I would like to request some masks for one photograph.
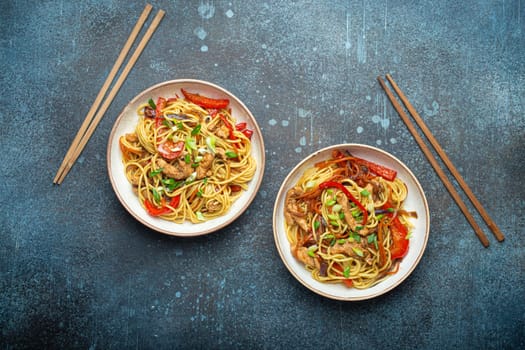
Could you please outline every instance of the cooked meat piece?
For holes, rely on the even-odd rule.
[[[211,176],[212,174],[211,170],[210,169],[215,158],[213,154],[209,153],[205,153],[202,160],[201,161],[196,169],[197,174],[196,179],[201,179],[207,176]]]
[[[358,233],[359,235],[364,236],[368,235],[368,229],[365,227],[359,230],[356,230],[357,227],[360,226],[355,220],[349,208],[348,199],[342,192],[338,192],[337,196],[336,197],[337,203],[340,204],[344,213],[344,217],[346,222],[351,229],[353,231]]]
[[[182,180],[188,178],[192,174],[193,170],[190,164],[187,164],[183,158],[179,158],[174,161],[172,165],[163,159],[159,158],[157,160],[157,166],[163,169],[162,172],[167,176],[175,179],[176,180]]]
[[[227,160],[226,152],[223,148],[217,147],[216,146],[215,155],[216,157],[222,160]]]
[[[213,123],[215,124],[208,125],[208,130],[213,133],[217,136],[223,139],[228,139],[230,131],[226,125],[222,123]]]
[[[294,187],[289,190],[286,195],[285,204],[285,210],[284,214],[286,220],[289,225],[293,225],[295,223],[303,230],[307,232],[309,229],[306,219],[306,215],[297,203],[296,197],[304,193],[300,187]]]
[[[331,254],[343,254],[347,256],[358,256],[358,255],[354,249],[363,253],[363,258],[366,260],[370,253],[363,244],[358,243],[356,242],[352,242],[346,241],[345,243],[341,244],[336,243],[336,244],[331,247],[330,250]]]
[[[230,134],[230,132],[228,128],[224,125],[221,125],[215,132],[215,134],[219,137],[223,139],[228,139]]]
[[[300,247],[295,249],[295,253],[293,250],[292,252],[297,259],[302,262],[306,265],[312,266],[318,269],[320,268],[320,264],[318,260],[308,254],[308,248],[304,247]]]

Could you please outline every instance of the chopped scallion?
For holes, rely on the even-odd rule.
[[[358,256],[363,257],[364,253],[363,252],[360,248],[356,247],[352,247],[352,249]]]
[[[366,197],[370,195],[370,192],[368,190],[364,189],[360,192],[361,195]]]
[[[330,219],[335,221],[339,219],[338,215],[333,214],[329,214],[326,216]]]
[[[202,126],[200,125],[202,124],[198,124],[191,132],[192,137],[193,136],[197,136],[195,135],[199,134],[200,131]]]
[[[196,171],[195,173],[194,171],[185,181],[186,184],[188,184],[194,181],[197,175]]]
[[[152,98],[151,97],[148,101],[149,106],[153,109],[156,109],[156,105]]]
[[[197,146],[196,141],[195,139],[191,137],[187,137],[185,141],[185,145],[188,150],[189,151],[193,150],[197,150]]]
[[[307,252],[309,256],[314,257],[315,257],[315,251],[317,250],[318,246],[314,244],[315,245],[313,245],[309,247],[308,246],[308,250]]]
[[[237,158],[238,156],[235,152],[231,151],[226,151],[225,154],[228,158]]]
[[[206,138],[206,144],[208,148],[209,148],[211,152],[215,154],[216,152],[216,148],[215,144],[216,142],[216,138],[213,136],[209,136],[207,137]]]
[[[336,204],[334,205],[333,206],[332,211],[336,213],[341,211],[342,207],[340,204]]]
[[[332,205],[336,204],[336,200],[332,198],[332,199],[327,200],[325,204],[328,206],[334,206]]]
[[[350,276],[350,266],[346,266],[343,271],[343,275],[346,279],[347,278]]]
[[[159,192],[156,190],[158,189],[152,188],[152,191],[153,197],[156,203],[160,203],[161,199]]]
[[[153,177],[159,174],[163,171],[163,168],[159,168],[155,170],[154,170],[149,173],[149,177]]]

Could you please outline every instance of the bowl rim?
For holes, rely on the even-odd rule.
[[[273,224],[274,242],[280,257],[287,269],[294,277],[298,281],[304,286],[313,292],[326,298],[343,301],[360,301],[374,298],[384,294],[394,289],[407,279],[418,265],[426,249],[429,237],[430,229],[430,215],[428,203],[423,189],[418,179],[406,164],[390,153],[376,147],[364,144],[354,143],[342,143],[331,145],[315,151],[306,156],[289,171],[282,183],[276,196],[273,212]],[[396,282],[373,293],[359,296],[348,296],[336,295],[327,291],[312,285],[311,281],[307,281],[301,277],[297,271],[291,266],[285,256],[284,249],[289,247],[280,246],[279,230],[283,229],[278,227],[278,218],[281,200],[284,200],[284,194],[290,187],[285,187],[303,166],[317,156],[335,149],[348,149],[351,148],[357,148],[381,154],[396,163],[402,168],[415,184],[424,208],[424,212],[425,224],[423,241],[415,259],[411,266],[400,276]],[[284,238],[289,245],[287,238]]]
[[[231,92],[220,86],[210,82],[198,79],[189,79],[181,78],[161,82],[148,87],[135,95],[121,110],[111,129],[108,139],[106,153],[108,175],[115,194],[128,213],[144,225],[155,231],[172,236],[185,237],[193,237],[208,234],[219,230],[229,225],[237,219],[246,211],[253,201],[258,193],[264,176],[266,156],[265,153],[264,138],[256,119],[248,107],[235,95]],[[144,96],[153,91],[172,85],[177,85],[182,88],[184,84],[201,85],[204,87],[217,91],[216,96],[207,96],[217,98],[226,97],[238,104],[239,108],[243,113],[243,118],[251,122],[250,128],[253,129],[260,147],[258,154],[259,158],[256,173],[251,181],[254,181],[252,190],[245,202],[235,213],[225,220],[223,216],[218,218],[224,219],[216,225],[210,225],[206,228],[199,226],[217,219],[213,219],[202,224],[191,224],[197,229],[191,232],[182,233],[156,226],[134,210],[131,207],[124,198],[123,194],[119,191],[117,182],[112,173],[112,150],[115,140],[121,135],[116,135],[118,127],[129,111],[130,106],[144,99]],[[172,225],[183,225],[174,223]]]

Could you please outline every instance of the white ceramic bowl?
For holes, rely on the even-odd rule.
[[[297,165],[288,175],[281,186],[274,206],[273,223],[274,238],[279,253],[285,265],[293,276],[306,287],[318,294],[332,299],[348,301],[355,301],[373,298],[392,290],[407,278],[418,264],[425,250],[429,234],[429,211],[427,201],[422,188],[415,176],[402,162],[390,154],[374,147],[357,144],[341,144],[331,146],[320,150],[308,156]],[[311,273],[306,270],[303,264],[296,260],[291,254],[290,245],[286,236],[284,214],[286,192],[295,185],[306,169],[313,167],[315,163],[331,158],[331,154],[334,149],[347,150],[354,156],[378,163],[396,170],[400,179],[404,181],[408,188],[408,194],[404,205],[405,209],[417,212],[418,218],[413,220],[414,227],[410,240],[409,251],[401,262],[398,272],[387,279],[367,289],[348,288],[342,284],[331,284],[318,282],[312,278]]]
[[[264,144],[261,132],[255,118],[246,106],[235,96],[227,90],[211,83],[199,80],[187,79],[182,79],[163,82],[148,88],[140,93],[126,105],[113,126],[109,139],[107,151],[107,163],[110,180],[118,199],[130,214],[143,224],[152,229],[165,234],[184,237],[201,235],[210,233],[225,227],[239,217],[248,207],[256,196],[263,177],[265,162],[265,153]],[[182,96],[181,88],[212,98],[226,98],[230,100],[229,106],[232,111],[232,116],[239,122],[246,122],[248,128],[253,130],[252,141],[252,154],[257,164],[257,168],[253,178],[249,184],[248,190],[243,193],[241,197],[236,200],[228,212],[223,216],[197,224],[189,222],[179,224],[156,217],[150,216],[140,204],[137,195],[132,191],[132,187],[126,178],[119,143],[119,137],[134,130],[138,122],[137,110],[138,106],[152,98],[155,102],[159,96],[165,97]]]

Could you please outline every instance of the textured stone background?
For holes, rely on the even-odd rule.
[[[101,122],[75,167],[60,187],[51,183],[66,151],[144,5],[143,1],[1,1],[0,6],[0,104],[0,162],[2,166],[0,185],[0,346],[5,349],[52,347],[94,349],[159,348],[385,348],[496,349],[525,347],[525,210],[525,4],[521,1],[238,1],[152,1],[155,11],[161,7],[168,13]],[[149,230],[131,217],[119,203],[106,176],[106,147],[110,129],[123,106],[141,90],[156,83],[177,78],[201,78],[222,86],[241,98],[257,118],[267,145],[266,173],[261,190],[247,212],[229,227],[204,237],[183,239],[165,236]],[[412,275],[399,288],[373,300],[352,303],[327,300],[307,290],[288,273],[275,248],[272,229],[272,210],[279,184],[298,161],[319,148],[342,142],[366,143],[389,151],[406,163],[418,177],[428,197],[431,214],[431,234],[424,257]],[[490,237],[491,246],[485,250],[377,84],[376,76],[391,72],[479,198],[507,237],[503,244]]]

